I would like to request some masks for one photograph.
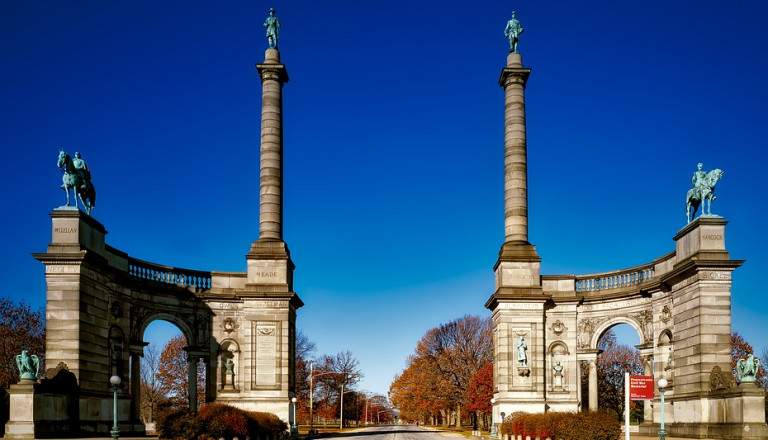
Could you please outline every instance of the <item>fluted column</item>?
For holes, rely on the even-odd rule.
[[[262,84],[261,148],[260,171],[260,203],[259,240],[282,240],[283,194],[283,174],[282,170],[283,154],[282,97],[282,85],[289,80],[284,65],[280,63],[280,55],[277,49],[271,48],[266,51],[264,63],[256,65]]]
[[[507,66],[503,69],[499,83],[505,90],[505,230],[506,242],[528,242],[527,178],[527,150],[524,89],[531,70],[523,67],[520,53],[510,53],[507,59]]]
[[[597,411],[598,407],[598,384],[597,365],[596,367],[597,359],[589,359],[589,411]]]
[[[189,406],[190,412],[195,413],[197,410],[197,364],[198,358],[191,354],[187,354],[188,366],[188,384]]]

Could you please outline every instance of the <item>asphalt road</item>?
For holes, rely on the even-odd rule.
[[[413,425],[385,425],[380,426],[365,428],[351,432],[339,433],[332,435],[333,438],[344,438],[344,440],[446,440],[446,435],[433,430],[427,429]],[[458,437],[463,437],[459,434]]]

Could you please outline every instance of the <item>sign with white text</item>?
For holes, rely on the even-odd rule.
[[[637,400],[654,400],[654,376],[630,376],[629,385],[630,392],[629,393],[630,400],[636,401]]]

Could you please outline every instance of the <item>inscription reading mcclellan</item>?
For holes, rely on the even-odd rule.
[[[58,228],[54,228],[54,232],[57,233],[77,233],[77,228],[61,227],[56,227]]]

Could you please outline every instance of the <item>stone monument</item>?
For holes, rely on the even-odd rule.
[[[670,436],[702,438],[768,438],[764,409],[764,392],[750,381],[757,363],[749,358],[738,363],[743,374],[741,384],[737,386],[729,375],[731,322],[730,295],[732,273],[743,261],[731,259],[725,245],[725,219],[710,213],[709,205],[714,198],[714,186],[723,174],[719,168],[705,173],[700,163],[687,196],[688,224],[674,235],[675,250],[640,266],[603,273],[582,275],[541,275],[540,258],[528,237],[527,194],[527,153],[525,100],[524,92],[531,70],[524,66],[516,48],[520,33],[510,32],[519,25],[514,14],[504,33],[510,38],[510,51],[499,82],[505,93],[504,143],[505,161],[505,239],[494,267],[496,289],[485,305],[492,312],[494,341],[494,420],[501,421],[500,415],[523,411],[528,412],[598,410],[598,338],[615,324],[627,323],[637,331],[645,375],[668,379],[665,403],[666,429]],[[660,405],[658,392],[654,404],[645,404],[645,423],[639,428],[643,434],[655,436],[659,429]],[[581,394],[582,370],[588,369],[588,395]],[[702,215],[695,219],[690,209],[702,204]]]
[[[47,334],[46,363],[66,372],[67,386],[51,392],[52,386],[25,382],[11,390],[15,403],[16,424],[11,424],[9,436],[41,437],[107,435],[112,427],[112,394],[108,392],[110,375],[123,379],[117,392],[119,432],[124,435],[144,435],[145,429],[140,417],[140,382],[145,328],[158,318],[175,324],[187,340],[189,399],[190,410],[197,410],[197,381],[199,360],[205,364],[206,383],[205,401],[227,403],[249,410],[274,413],[288,423],[291,398],[295,396],[294,384],[296,311],[304,304],[293,290],[293,263],[283,237],[283,194],[282,87],[289,79],[276,47],[279,24],[275,17],[273,33],[263,63],[255,64],[262,84],[259,236],[245,257],[247,272],[197,271],[140,260],[106,244],[106,228],[94,218],[74,207],[55,208],[52,214],[52,238],[46,252],[32,255],[45,265]],[[63,164],[74,176],[90,176],[84,161],[73,167],[62,150]],[[18,361],[28,369],[33,357],[21,355]]]

